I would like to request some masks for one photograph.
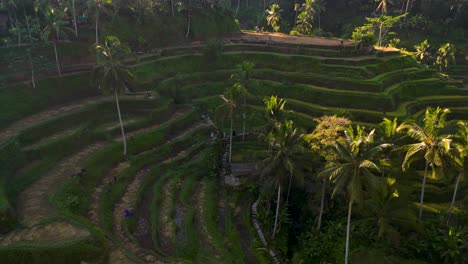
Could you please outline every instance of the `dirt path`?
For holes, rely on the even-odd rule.
[[[90,234],[88,230],[78,228],[66,222],[56,222],[48,224],[41,226],[37,226],[30,228],[14,232],[11,232],[4,236],[0,236],[0,246],[6,246],[14,244],[21,242],[23,243],[28,242],[39,242],[43,243],[49,241],[61,241],[73,239],[83,238],[89,236]]]
[[[112,101],[115,99],[112,97],[97,96],[89,98],[79,101],[45,110],[36,114],[28,116],[15,122],[4,129],[0,131],[0,141],[2,141],[13,136],[17,133],[22,130],[33,126],[43,121],[83,108],[91,105],[95,105],[104,102],[108,101]],[[143,98],[143,95],[139,95],[137,96],[134,95],[130,96],[120,96],[119,99],[130,99]]]
[[[229,39],[233,40],[237,40],[249,42],[271,42],[274,44],[286,44],[309,45],[316,45],[337,47],[340,43],[341,39],[331,39],[315,37],[301,36],[293,36],[285,34],[279,33],[264,33],[246,32],[242,32]],[[351,46],[355,44],[352,41],[344,39],[342,43],[346,46]]]
[[[18,217],[23,225],[30,227],[35,225],[48,218],[54,215],[55,210],[49,202],[49,197],[56,193],[57,189],[67,180],[82,169],[88,157],[106,144],[103,142],[99,142],[91,145],[71,156],[66,158],[59,163],[50,171],[32,184],[18,195]]]

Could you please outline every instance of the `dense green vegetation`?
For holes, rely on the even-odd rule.
[[[11,263],[402,263],[467,263],[468,237],[467,155],[468,147],[468,79],[466,35],[467,1],[417,0],[326,0],[278,1],[219,0],[62,1],[0,0],[0,201],[0,262]]]

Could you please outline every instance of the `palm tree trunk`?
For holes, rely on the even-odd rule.
[[[243,128],[242,141],[245,141],[246,125],[245,127],[246,117],[245,111],[243,114]]]
[[[174,7],[173,0],[171,0],[171,5],[172,15],[174,18],[175,13],[174,15]]]
[[[239,10],[240,4],[240,0],[238,0],[237,8],[236,9],[235,16],[236,18]]]
[[[447,226],[449,225],[450,221],[452,215],[455,202],[458,189],[460,180],[462,176],[465,173],[461,172],[460,172],[457,178],[457,179],[453,195],[451,203],[447,216],[447,223],[446,221]]]
[[[408,13],[409,8],[410,0],[407,0],[406,9],[405,8],[405,13]],[[404,18],[404,23],[406,20],[406,15]]]
[[[75,36],[78,37],[77,21],[76,16],[75,4],[75,0],[72,0],[72,4],[73,20],[75,32]]]
[[[31,52],[29,52],[28,56],[30,61],[31,73],[31,81],[33,88],[36,88],[35,79],[35,75],[34,64],[32,58]]]
[[[95,44],[98,44],[99,42],[99,28],[98,30],[99,26],[99,8],[97,4],[96,5],[96,13],[95,30],[95,35],[96,41],[95,39]]]
[[[265,14],[266,6],[266,0],[264,0],[263,3],[262,18],[263,19]]]
[[[190,0],[189,3],[188,19],[188,23],[187,32],[185,37],[188,38],[190,31],[191,23],[192,7],[192,1]]]
[[[319,31],[321,31],[321,18],[319,13],[318,17],[319,27]]]
[[[382,33],[383,25],[381,22],[379,29],[379,37],[378,44],[381,48],[382,44]]]
[[[418,223],[421,223],[422,218],[423,206],[424,198],[425,186],[427,178],[428,168],[429,164],[430,163],[426,162],[424,176],[421,190],[420,201],[419,215],[418,219]]]
[[[125,133],[121,116],[121,113],[119,103],[117,90],[115,90],[115,97],[117,109],[119,121],[121,129],[122,136],[124,147],[124,149],[123,154],[125,158],[127,155],[127,149],[126,138]]]
[[[231,163],[232,153],[232,148],[233,132],[233,114],[231,110],[230,117],[231,121],[230,122],[230,137],[229,154],[229,163]]]
[[[322,185],[321,202],[320,208],[318,221],[317,228],[320,232],[321,227],[322,219],[324,208],[325,195],[326,187],[326,178],[324,177]]]
[[[272,239],[274,239],[275,235],[276,235],[278,223],[279,217],[280,198],[281,192],[281,183],[278,188],[277,205],[276,210],[276,214],[275,219],[274,228],[272,236]]]
[[[349,203],[348,212],[347,225],[346,234],[346,238],[345,255],[345,264],[348,264],[349,251],[349,247],[350,229],[351,222],[352,204],[353,204],[352,199]]]
[[[287,194],[286,205],[288,205],[288,202],[290,193],[292,178],[293,175],[291,171],[290,176],[288,190]]]
[[[295,29],[297,25],[297,21],[298,11],[295,12],[295,16],[294,29]]]
[[[23,12],[25,20],[27,27],[28,32],[30,40],[31,42],[32,40],[32,34],[31,29],[28,18],[26,14],[26,12],[24,6],[23,7]]]
[[[61,72],[59,60],[57,49],[57,45],[55,41],[51,42],[53,43],[53,47],[54,49],[56,62],[58,73],[58,74],[61,78]]]

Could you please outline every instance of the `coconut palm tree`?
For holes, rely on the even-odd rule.
[[[236,80],[241,84],[247,89],[248,88],[248,84],[252,75],[253,75],[253,69],[255,65],[253,62],[247,61],[243,61],[241,64],[237,65],[237,73],[233,74],[230,78]],[[247,90],[246,90],[242,97],[242,105],[243,111],[242,115],[243,121],[243,130],[242,137],[243,141],[245,140],[246,126],[245,127],[246,121],[246,98],[248,93]]]
[[[321,13],[325,12],[326,10],[326,2],[325,2],[322,0],[314,0],[312,5],[314,10],[314,13],[318,16],[318,20],[319,30],[321,30]]]
[[[364,189],[371,190],[377,187],[378,180],[374,173],[380,171],[379,167],[373,162],[382,150],[382,146],[373,146],[373,141],[375,129],[368,134],[358,125],[355,132],[352,127],[347,128],[345,132],[345,139],[344,143],[336,142],[333,149],[336,154],[336,159],[331,166],[322,171],[319,175],[321,177],[326,177],[335,184],[332,197],[338,192],[342,191],[346,194],[348,202],[348,211],[346,235],[345,258],[344,263],[348,264],[349,248],[349,242],[351,221],[352,207],[354,203],[359,203],[363,201]]]
[[[384,164],[388,164],[390,162],[391,158],[391,154],[394,149],[395,149],[396,143],[396,142],[399,138],[397,136],[398,120],[399,119],[395,118],[393,120],[386,118],[384,118],[382,122],[379,125],[379,129],[380,133],[379,133],[381,136],[380,141],[385,144],[388,144],[389,147],[385,149],[384,158],[381,163],[382,167],[381,169],[382,173],[382,177],[385,177],[385,173]]]
[[[92,13],[94,10],[95,26],[95,43],[98,44],[99,42],[99,22],[101,9],[104,7],[104,1],[106,0],[88,0],[87,6],[88,4],[88,8]]]
[[[279,5],[275,3],[270,6],[270,9],[267,9],[266,12],[268,14],[267,19],[267,24],[272,27],[272,29],[276,32],[278,32],[280,28],[279,22],[281,18],[281,14],[279,14],[283,11],[281,10]]]
[[[232,149],[233,127],[235,113],[238,109],[241,99],[247,92],[241,83],[237,83],[227,89],[224,95],[220,95],[220,97],[223,101],[223,103],[217,110],[217,112],[222,114],[225,117],[229,117],[230,121],[230,135],[229,156],[228,161],[231,162],[232,154]]]
[[[285,110],[285,106],[286,102],[284,99],[279,98],[276,96],[269,96],[271,97],[267,97],[263,100],[266,107],[265,109],[266,111],[266,116],[269,121],[269,131],[271,131],[275,128],[276,124],[282,122],[285,118],[288,111]]]
[[[118,38],[113,36],[107,36],[103,45],[95,45],[94,47],[97,54],[97,64],[93,71],[93,79],[97,81],[100,89],[104,94],[113,94],[115,98],[124,147],[123,154],[125,157],[127,154],[127,149],[126,138],[123,124],[121,114],[118,95],[127,92],[128,88],[127,84],[131,82],[133,75],[128,66],[123,63],[123,62],[131,53],[130,49],[126,46],[122,44]]]
[[[45,25],[44,32],[44,37],[52,43],[54,50],[57,68],[59,77],[61,75],[61,71],[58,53],[57,48],[57,44],[60,39],[67,39],[69,33],[73,31],[67,26],[67,22],[63,20],[64,14],[58,10],[49,7],[46,12],[44,12]]]
[[[453,211],[460,182],[461,178],[465,175],[465,168],[466,160],[468,156],[468,122],[464,121],[459,121],[458,123],[459,129],[454,142],[454,153],[452,153],[452,159],[455,166],[458,171],[458,174],[452,199],[449,210],[447,214],[447,220],[446,224],[449,225],[450,221]]]
[[[274,130],[268,134],[265,138],[270,147],[270,156],[258,164],[261,169],[261,178],[269,177],[266,182],[269,187],[274,187],[278,189],[276,212],[273,232],[271,237],[274,239],[279,222],[279,215],[281,200],[282,187],[289,179],[287,198],[286,204],[287,204],[290,192],[290,188],[292,183],[292,179],[295,174],[295,162],[303,151],[303,135],[293,125],[293,121],[288,120],[283,123],[277,123]]]
[[[449,135],[442,134],[443,130],[446,125],[446,117],[449,112],[449,109],[442,109],[438,107],[435,109],[430,107],[426,110],[424,119],[421,125],[413,121],[405,122],[398,127],[397,132],[404,132],[411,138],[418,142],[401,147],[406,153],[402,165],[403,170],[410,165],[412,160],[420,154],[425,158],[425,164],[424,175],[421,190],[418,222],[421,222],[424,202],[424,194],[429,166],[433,173],[436,166],[443,167],[443,157],[447,155],[452,141],[451,136]]]
[[[370,221],[371,224],[375,224],[378,228],[378,238],[383,239],[387,239],[397,244],[400,236],[397,226],[405,228],[411,227],[415,227],[416,221],[416,216],[411,208],[410,208],[407,197],[403,197],[398,191],[396,187],[396,180],[393,178],[381,178],[382,184],[378,185],[376,189],[371,192],[368,199],[364,200],[362,214],[364,217],[363,221]]]

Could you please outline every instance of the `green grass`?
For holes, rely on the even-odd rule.
[[[39,111],[49,107],[61,104],[65,104],[88,97],[98,95],[99,91],[89,83],[88,73],[75,75],[58,78],[51,78],[38,81],[36,89],[32,89],[30,86],[23,84],[17,84],[13,86],[0,89],[0,111],[2,114],[0,117],[0,128],[3,128],[15,121]]]
[[[46,264],[51,263],[80,263],[83,261],[95,260],[97,257],[101,256],[104,250],[104,245],[97,241],[90,238],[85,238],[66,241],[32,243],[20,243],[10,246],[4,246],[0,247],[0,259],[6,263],[42,263]]]

